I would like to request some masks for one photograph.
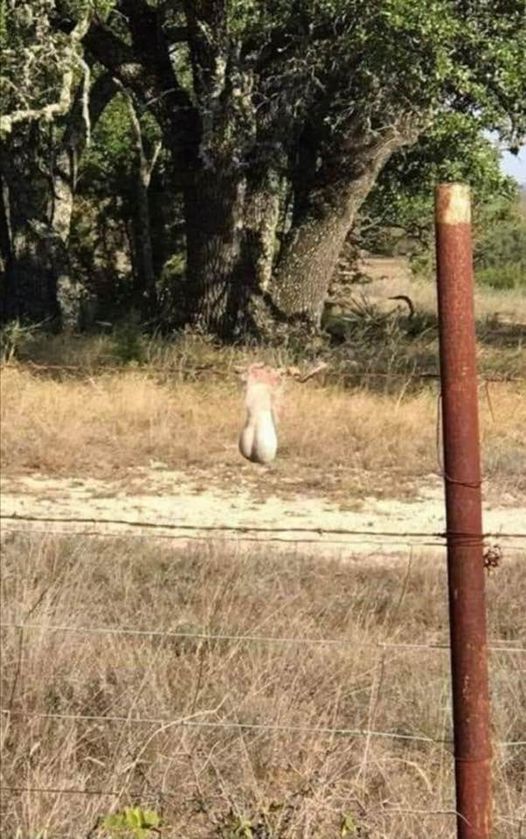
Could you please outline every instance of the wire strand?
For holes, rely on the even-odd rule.
[[[479,542],[484,539],[526,539],[526,532],[505,532],[491,531],[481,534],[458,531],[395,531],[391,530],[377,531],[362,529],[311,527],[287,527],[244,525],[203,525],[167,522],[154,522],[142,520],[112,518],[41,516],[34,516],[27,514],[15,514],[9,515],[1,514],[0,521],[16,522],[20,521],[36,523],[81,524],[99,524],[137,528],[148,530],[167,530],[212,533],[240,533],[244,534],[259,533],[277,533],[331,535],[366,537],[376,537],[384,539],[417,539],[421,538],[443,540],[449,538],[472,540]]]
[[[0,713],[9,717],[17,717],[27,719],[39,719],[96,722],[114,722],[141,725],[154,725],[166,727],[178,726],[192,728],[217,729],[233,729],[287,733],[308,733],[328,735],[355,737],[378,737],[378,738],[452,745],[453,740],[445,738],[435,738],[423,735],[407,734],[390,731],[328,727],[323,726],[281,725],[262,723],[245,723],[233,721],[225,721],[217,722],[185,719],[155,718],[112,715],[97,715],[67,714],[15,711],[8,709],[0,709]],[[493,744],[500,747],[526,747],[526,740],[519,741],[497,741]]]
[[[114,715],[97,715],[67,714],[15,711],[1,708],[0,713],[6,716],[30,719],[39,719],[96,722],[114,722],[141,725],[174,726],[211,729],[234,729],[288,733],[309,733],[355,737],[373,737],[432,743],[442,743],[451,744],[452,740],[432,738],[428,736],[376,730],[327,727],[323,726],[283,725],[260,723],[245,723],[233,721],[210,721],[162,718],[135,717]]]
[[[417,650],[440,650],[449,651],[449,644],[381,642],[356,643],[353,639],[336,639],[281,636],[245,635],[222,633],[192,632],[151,629],[136,629],[125,627],[85,627],[66,625],[47,625],[31,623],[1,622],[0,629],[38,630],[48,632],[59,632],[90,635],[111,635],[139,637],[153,637],[248,643],[317,645],[338,646],[353,646],[361,649],[370,648]],[[526,647],[509,646],[509,642],[497,640],[489,643],[488,650],[493,652],[526,653]]]
[[[119,531],[62,529],[54,528],[49,530],[27,527],[15,527],[9,525],[0,527],[3,533],[15,533],[28,536],[33,535],[47,536],[99,538],[108,539],[128,539],[133,538],[139,540],[149,539],[182,542],[192,542],[201,543],[210,541],[210,536],[205,534],[177,533],[156,532],[142,533],[132,529]],[[272,543],[288,545],[292,548],[296,545],[312,545],[350,547],[354,545],[369,545],[379,548],[385,543],[380,540],[362,537],[355,542],[351,542],[347,539],[317,539],[306,537],[295,538],[275,537],[252,537],[248,535],[233,535],[226,532],[221,536],[222,541],[249,543],[262,546]],[[437,541],[419,541],[417,546],[442,549],[446,546]],[[391,545],[399,545],[405,547],[415,544],[402,538],[398,540],[391,540]]]
[[[0,369],[7,369],[66,372],[75,372],[90,375],[106,373],[126,373],[149,372],[170,375],[181,372],[181,366],[165,366],[150,364],[134,367],[128,367],[101,363],[93,365],[49,364],[38,363],[31,361],[25,361],[21,363],[6,362],[0,365]],[[424,371],[418,372],[414,370],[400,371],[349,370],[340,374],[341,378],[351,379],[362,378],[397,379],[405,381],[412,380],[434,381],[440,379],[440,373],[436,371]],[[509,375],[493,376],[479,376],[480,383],[513,383],[526,381],[524,376]],[[197,365],[191,370],[197,373],[207,373],[214,372],[214,368],[210,365]],[[232,374],[236,371],[224,371],[224,375]]]

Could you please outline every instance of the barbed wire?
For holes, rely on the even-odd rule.
[[[207,534],[168,533],[159,531],[154,534],[132,530],[102,530],[59,529],[54,527],[50,530],[30,527],[15,527],[8,525],[0,527],[0,537],[4,534],[37,535],[41,537],[58,537],[62,538],[81,537],[100,539],[126,540],[130,539],[143,540],[151,539],[185,543],[192,542],[199,543],[208,542],[210,538]],[[324,547],[351,548],[366,545],[371,546],[371,551],[361,554],[369,559],[376,557],[380,560],[388,556],[394,556],[393,551],[383,551],[384,543],[382,539],[362,538],[352,540],[348,539],[327,539],[302,537],[298,538],[274,537],[252,537],[248,535],[233,535],[223,534],[220,541],[249,543],[255,546],[263,546],[271,544],[289,545],[292,549],[296,545],[315,545]],[[401,549],[418,547],[445,550],[447,545],[438,541],[410,541],[402,538],[397,540],[390,539],[390,545],[399,547],[398,554]],[[526,542],[506,545],[506,554],[517,554],[526,551]],[[495,563],[490,563],[486,566],[491,570],[501,564],[503,555],[502,549],[498,548],[499,560]],[[480,544],[480,540],[476,540],[476,544]],[[489,548],[493,552],[495,548]]]
[[[386,556],[395,556],[401,553],[403,549],[424,548],[444,551],[447,547],[446,542],[421,540],[417,542],[402,538],[398,539],[390,538],[390,547],[397,550],[385,549],[385,542],[380,538],[367,538],[363,537],[332,539],[300,537],[256,536],[224,533],[221,535],[220,542],[250,544],[256,547],[263,547],[268,544],[277,544],[293,548],[301,546],[317,546],[341,550],[345,548],[356,551],[359,546],[368,545],[370,550],[361,552],[360,556],[370,559],[384,560]],[[25,527],[18,527],[7,524],[0,527],[0,539],[8,534],[44,537],[104,539],[148,541],[152,539],[156,541],[203,544],[210,542],[210,535],[205,533],[189,533],[163,532],[161,524],[155,533],[131,529],[112,530],[100,529],[90,530],[73,528],[69,529]],[[491,546],[484,551],[484,564],[489,572],[500,566],[504,556],[502,548]],[[511,542],[505,546],[506,555],[522,555],[526,550],[526,543]],[[486,561],[486,556],[491,553],[490,561]],[[480,545],[480,540],[475,540],[474,544]],[[498,558],[493,562],[494,553]]]
[[[13,527],[8,525],[1,528],[1,533],[15,533],[25,535],[72,537],[123,539],[135,538],[144,540],[149,538],[159,540],[202,543],[209,541],[210,537],[205,534],[168,533],[160,531],[155,534],[124,529],[119,531],[93,530],[63,530],[55,528],[49,530],[24,527]],[[296,538],[274,537],[252,537],[248,535],[235,536],[226,534],[221,537],[224,541],[236,540],[240,542],[263,546],[269,543],[276,543],[293,546],[298,545],[343,546],[366,544],[379,548],[383,544],[381,540],[361,538],[353,543],[346,539],[334,539],[326,540],[304,537]],[[428,542],[420,541],[418,546],[441,548],[446,547],[438,542]],[[391,540],[392,544],[409,547],[413,544],[403,539],[396,541]]]
[[[173,630],[145,629],[136,629],[125,627],[83,627],[68,625],[57,625],[9,622],[0,622],[0,628],[5,629],[29,630],[91,635],[113,635],[137,637],[157,637],[179,639],[189,639],[243,643],[344,646],[351,645],[356,648],[418,650],[436,650],[449,651],[450,644],[440,643],[372,642],[358,643],[353,639],[335,639],[282,636],[246,635],[222,633],[192,632]],[[510,646],[509,641],[494,640],[487,646],[490,652],[526,654],[526,647]]]
[[[74,372],[90,375],[102,373],[150,372],[165,374],[181,373],[181,365],[163,365],[147,363],[130,366],[100,363],[83,365],[38,363],[28,360],[17,363],[7,362],[0,365],[0,369],[22,369],[27,368],[39,371]],[[405,381],[409,379],[424,380],[440,380],[440,373],[436,371],[423,371],[409,370],[405,371],[373,370],[354,370],[340,371],[336,371],[340,378],[365,378],[400,379]],[[478,380],[482,383],[503,383],[526,382],[526,376],[502,374],[503,375],[480,375]],[[189,372],[205,373],[209,372],[220,373],[224,375],[236,375],[236,370],[218,368],[211,364],[187,366]]]
[[[443,541],[448,538],[455,538],[479,543],[485,539],[526,539],[526,532],[490,531],[480,534],[457,531],[404,531],[317,527],[260,525],[191,524],[187,523],[155,522],[140,520],[113,518],[103,518],[72,516],[68,517],[50,516],[35,516],[21,513],[8,515],[0,513],[0,521],[7,521],[50,524],[100,524],[152,530],[162,530],[213,533],[237,533],[246,534],[259,533],[263,534],[274,533],[330,535],[343,536],[372,537],[407,541],[413,539],[434,539]]]

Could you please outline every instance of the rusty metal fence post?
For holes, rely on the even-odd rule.
[[[481,487],[472,255],[469,187],[462,184],[441,184],[436,188],[435,207],[442,411],[447,532],[448,575],[455,758],[457,836],[461,839],[490,839],[492,802],[491,785],[491,750],[485,603],[485,574],[483,564]]]

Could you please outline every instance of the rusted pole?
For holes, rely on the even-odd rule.
[[[436,188],[435,205],[440,353],[447,534],[448,571],[456,790],[458,839],[490,839],[492,810],[491,779],[491,752],[485,603],[485,573],[483,563],[481,489],[475,332],[470,204],[469,188],[462,184],[441,184]]]

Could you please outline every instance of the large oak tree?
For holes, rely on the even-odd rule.
[[[55,31],[71,37],[83,19],[88,22],[79,39],[84,59],[96,64],[128,92],[140,109],[148,109],[157,122],[170,155],[173,188],[182,195],[185,226],[186,269],[178,290],[178,318],[226,338],[297,321],[317,327],[338,256],[362,206],[391,158],[404,148],[423,141],[458,112],[476,124],[478,132],[494,130],[512,146],[523,136],[526,116],[525,1],[487,2],[396,0],[227,0],[115,0],[103,9],[52,0],[40,0],[49,4],[48,17]]]

